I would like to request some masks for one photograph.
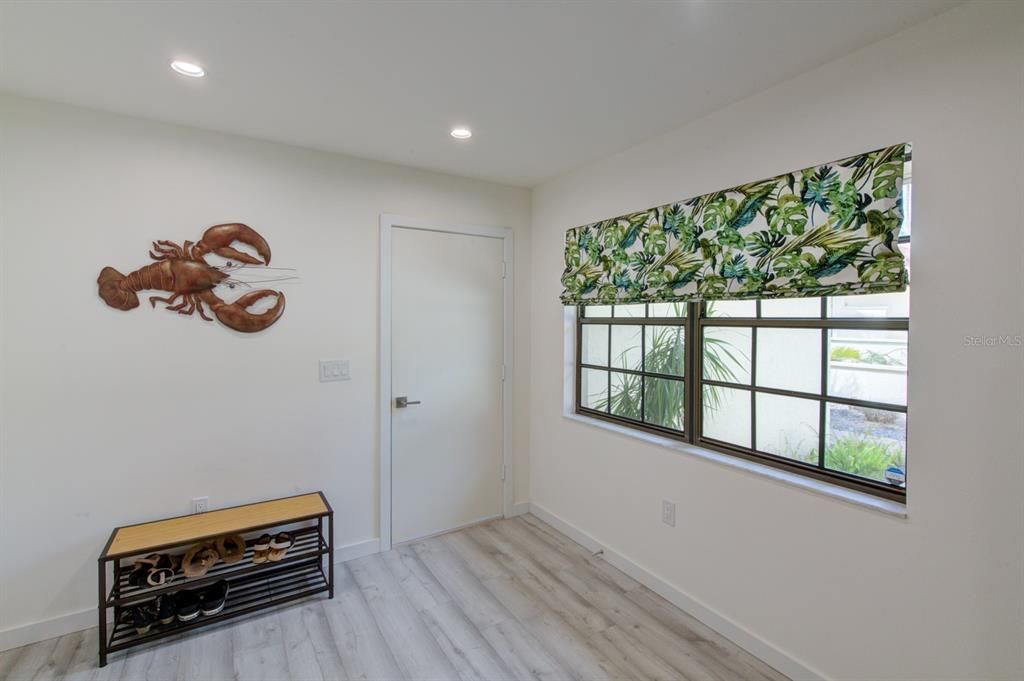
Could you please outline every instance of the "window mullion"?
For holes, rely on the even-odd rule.
[[[827,420],[827,403],[826,399],[828,383],[829,355],[828,349],[830,329],[822,328],[821,332],[821,367],[820,386],[821,396],[819,409],[818,466],[823,469],[825,468],[826,426]],[[820,315],[822,319],[827,318],[827,297],[822,295]]]
[[[607,371],[606,375],[607,377],[607,412],[610,416],[612,413],[611,407],[612,401],[612,363],[611,359],[612,355],[612,325],[608,324],[608,331],[607,354],[607,363],[606,361]],[[611,309],[611,316],[615,317],[614,304]]]
[[[751,351],[750,372],[751,376],[750,395],[750,435],[751,449],[757,452],[756,425],[756,410],[757,404],[756,397],[757,393],[756,389],[757,383],[757,334],[758,328],[756,324],[751,327]],[[758,318],[760,315],[760,299],[757,302],[757,310]]]
[[[684,406],[685,429],[687,433],[687,440],[695,444],[700,436],[701,426],[701,368],[702,338],[700,324],[702,302],[688,302],[687,306],[686,343],[685,349],[686,355],[687,402]]]
[[[758,324],[756,321],[751,327],[751,351],[750,372],[751,376],[750,405],[750,435],[751,449],[757,452],[757,360]],[[756,320],[762,319],[762,302],[760,298],[755,301],[755,316]]]
[[[649,316],[649,304],[644,304],[645,309],[644,322],[641,326],[641,362],[640,369],[641,373],[640,378],[640,410],[639,419],[642,423],[646,423],[645,410],[646,388],[646,334],[647,326],[646,322]]]
[[[825,468],[825,426],[828,416],[827,412],[828,408],[828,402],[824,399],[828,392],[828,329],[821,329],[821,399],[818,410],[818,468]]]

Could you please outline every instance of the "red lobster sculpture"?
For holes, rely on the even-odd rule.
[[[247,265],[269,265],[271,258],[270,246],[257,232],[244,224],[231,223],[211,226],[197,244],[185,240],[183,247],[169,241],[155,241],[150,256],[157,261],[125,276],[110,266],[103,268],[98,279],[100,297],[111,307],[121,310],[131,310],[139,305],[137,291],[156,290],[171,292],[171,297],[150,296],[149,300],[154,308],[157,302],[166,303],[166,308],[189,316],[197,311],[204,320],[211,321],[203,309],[204,302],[222,324],[241,332],[257,332],[266,329],[279,319],[285,309],[285,296],[282,292],[265,289],[248,292],[232,303],[225,303],[212,290],[219,284],[235,285],[229,273]],[[247,310],[259,300],[272,295],[277,297],[275,304],[263,313],[252,313]],[[230,260],[221,267],[208,264],[203,257],[212,252]],[[262,260],[234,248],[231,244],[236,241],[253,247]]]

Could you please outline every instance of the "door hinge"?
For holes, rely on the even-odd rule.
[[[501,479],[503,482],[506,478],[507,471],[506,468],[507,468],[505,464],[503,464],[501,470]]]
[[[502,277],[504,280],[507,276],[507,262],[503,260],[502,263]]]
[[[504,382],[506,379],[506,366],[507,365],[503,364],[501,370],[501,380]]]

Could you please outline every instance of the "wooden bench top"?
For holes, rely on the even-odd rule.
[[[244,532],[274,525],[280,525],[325,515],[331,510],[321,492],[307,494],[178,517],[116,528],[100,559],[140,554],[176,545],[189,543],[228,534]]]

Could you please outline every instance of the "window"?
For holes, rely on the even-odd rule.
[[[579,307],[577,318],[577,411],[825,480],[894,500],[906,498],[907,367],[910,290],[900,293],[823,298],[647,304]],[[910,261],[909,207],[900,238],[900,249]]]
[[[686,321],[687,303],[580,307],[578,337],[578,406],[581,410],[606,415],[622,421],[648,426],[657,430],[681,434],[685,432],[688,379],[686,343],[687,329]]]

